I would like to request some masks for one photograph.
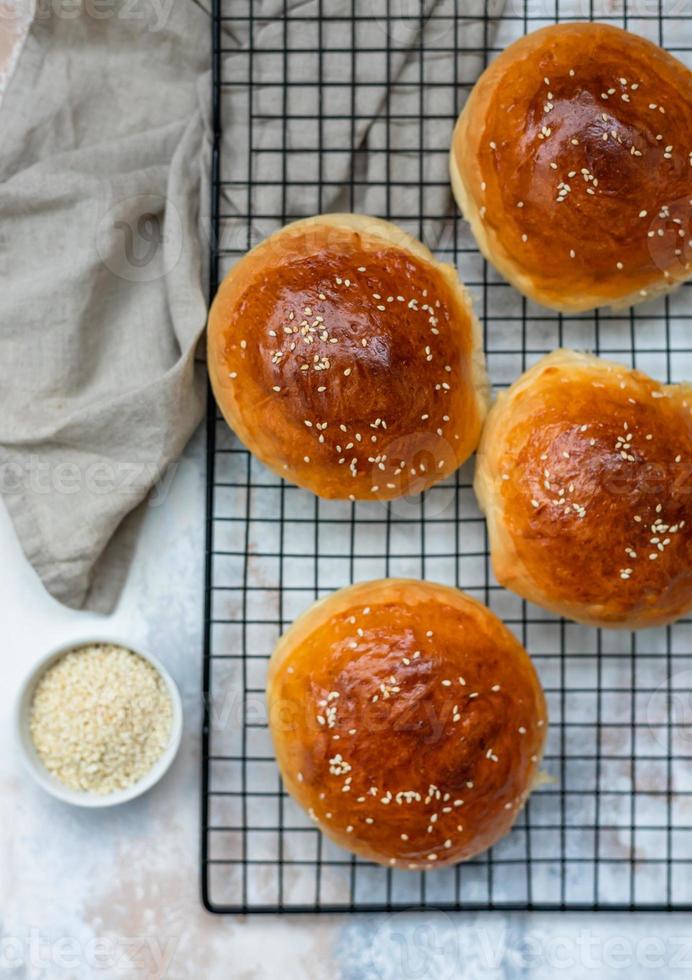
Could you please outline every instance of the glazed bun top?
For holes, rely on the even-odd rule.
[[[671,622],[692,609],[692,385],[663,386],[643,374],[593,356],[560,350],[541,360],[500,397],[490,413],[479,452],[475,488],[488,520],[493,567],[500,583],[544,607],[586,624],[634,629]]]
[[[692,73],[681,63],[649,41],[615,27],[596,23],[570,23],[543,28],[511,44],[488,68],[472,91],[455,130],[451,158],[452,181],[458,202],[473,229],[482,251],[517,288],[538,302],[559,310],[578,311],[601,305],[627,305],[651,298],[689,278],[692,249],[688,227],[692,206]]]
[[[209,370],[218,404],[232,428],[259,458],[281,476],[324,497],[360,499],[390,498],[421,491],[453,471],[475,450],[486,409],[486,388],[480,330],[453,267],[439,264],[425,247],[389,223],[357,215],[325,215],[290,224],[251,251],[227,275],[212,306],[209,323]]]
[[[271,659],[268,682],[268,702],[271,731],[285,786],[323,831],[337,843],[368,859],[405,869],[428,868],[458,862],[486,849],[508,832],[536,779],[546,731],[546,710],[542,690],[530,658],[512,634],[487,608],[454,588],[410,580],[381,580],[348,587],[315,604],[284,635]]]

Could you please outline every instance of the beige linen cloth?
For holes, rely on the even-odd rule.
[[[194,357],[206,318],[206,271],[210,142],[208,128],[210,36],[208,14],[191,0],[162,5],[122,3],[86,5],[74,15],[75,5],[39,4],[26,44],[0,109],[0,488],[23,548],[49,592],[67,605],[109,611],[117,599],[131,556],[137,517],[127,520],[180,452],[204,413],[204,365]]]
[[[51,594],[68,605],[107,611],[114,607],[127,571],[139,516],[147,499],[160,499],[167,472],[203,415],[205,384],[198,343],[205,323],[211,155],[209,16],[194,0],[151,0],[88,4],[70,17],[56,4],[40,7],[0,111],[0,489],[24,550]],[[420,45],[426,48],[426,73],[442,59],[458,58],[458,77],[467,81],[483,69],[481,49],[489,37],[478,0],[428,0],[422,5],[382,0],[354,0],[358,20],[358,94],[357,119],[347,133],[342,119],[351,115],[350,58],[324,50],[317,70],[332,84],[321,136],[328,153],[325,190],[299,183],[284,189],[273,171],[262,172],[273,154],[253,154],[253,177],[273,182],[252,205],[259,214],[276,214],[276,221],[253,220],[250,244],[274,228],[282,213],[297,215],[348,208],[378,214],[418,214],[418,154],[411,154],[411,185],[383,189],[387,155],[358,153],[365,146],[417,147],[421,112],[427,115],[426,137],[441,145],[450,138],[450,122],[436,118],[436,107],[456,94],[420,84]],[[281,50],[286,40],[282,15],[300,17],[287,40],[301,49],[289,57],[292,76],[315,81],[317,1],[253,0],[253,148],[281,146],[284,131],[291,147],[315,146],[315,85],[291,87],[289,114],[304,117],[283,127],[276,55],[262,58],[263,49]],[[234,257],[245,247],[248,158],[250,115],[247,83],[250,19],[231,2],[223,3],[224,87],[222,176],[234,181],[222,190],[222,242]],[[425,166],[440,183],[426,196],[426,208],[451,208],[444,156],[436,153]],[[352,42],[340,3],[323,3],[323,31]],[[456,10],[466,15],[454,31],[447,19]],[[317,155],[306,153],[305,176]]]

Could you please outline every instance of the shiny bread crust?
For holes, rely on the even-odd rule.
[[[622,307],[653,299],[690,278],[689,220],[692,209],[692,72],[652,42],[608,24],[566,23],[540,29],[514,42],[494,60],[473,88],[455,127],[449,161],[454,195],[485,257],[520,291],[539,304],[566,312],[578,312],[605,305]]]
[[[559,349],[538,362],[499,397],[490,412],[476,460],[475,492],[487,518],[493,569],[500,584],[540,606],[584,624],[630,630],[669,624],[692,610],[692,385],[661,385],[644,374],[588,354]]]
[[[488,402],[481,329],[454,268],[438,262],[422,244],[391,224],[362,215],[323,215],[290,224],[250,251],[224,278],[209,315],[208,360],[211,382],[219,408],[236,434],[265,465],[287,480],[327,498],[385,500],[421,492],[456,470],[476,448]]]
[[[546,733],[546,706],[541,686],[528,653],[490,610],[459,590],[428,582],[393,579],[359,583],[319,601],[297,619],[281,639],[270,660],[267,688],[269,722],[278,763],[287,790],[327,836],[355,854],[390,867],[417,870],[457,863],[486,850],[509,831],[536,781]]]

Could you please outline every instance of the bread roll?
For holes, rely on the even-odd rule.
[[[505,626],[484,606],[455,588],[411,580],[379,580],[347,587],[310,607],[284,635],[271,658],[268,681],[269,720],[277,758],[285,786],[323,832],[342,847],[375,862],[404,869],[426,869],[463,861],[488,848],[509,831],[535,782],[546,733],[546,709],[542,689],[529,656]]]
[[[282,477],[325,498],[388,499],[420,492],[455,471],[476,448],[487,406],[481,332],[465,291],[452,267],[438,263],[424,246],[389,223],[365,216],[332,214],[292,223],[249,252],[226,276],[210,311],[208,355],[210,377],[219,408],[240,439],[262,462]]]
[[[610,25],[595,23],[568,23],[543,28],[511,44],[483,74],[472,91],[455,128],[450,158],[453,191],[485,257],[519,290],[538,303],[560,311],[577,312],[604,305],[625,306],[651,299],[690,277],[692,193],[692,72],[652,42]]]
[[[559,349],[537,363],[499,397],[489,415],[477,459],[475,491],[487,518],[493,568],[498,582],[529,600],[575,621],[598,626],[634,629],[670,623],[692,609],[692,385],[663,386],[641,373],[590,355]]]

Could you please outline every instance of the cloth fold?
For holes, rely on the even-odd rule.
[[[195,356],[206,317],[210,150],[210,27],[207,12],[189,0],[172,4],[148,22],[132,4],[116,2],[66,18],[57,10],[39,7],[14,77],[0,107],[0,280],[0,489],[25,552],[52,596],[71,606],[111,611],[128,571],[138,520],[131,516],[181,452],[205,410],[205,367]]]
[[[210,105],[210,28],[207,10],[192,0],[161,0],[145,6],[150,22],[127,0],[116,0],[66,19],[49,12],[37,17],[0,112],[0,487],[24,549],[49,591],[64,604],[110,610],[125,577],[143,501],[179,453],[204,412],[204,368],[196,352],[205,321],[211,160]],[[252,16],[234,15],[234,3],[224,4],[220,251],[226,267],[283,222],[323,211],[350,210],[391,218],[435,249],[443,245],[454,211],[448,183],[447,153],[454,117],[482,67],[495,22],[482,19],[490,3],[497,18],[504,0],[425,0],[413,6],[388,0],[354,0],[349,17],[339,5],[310,0],[253,0]],[[458,88],[434,83],[457,76]]]

